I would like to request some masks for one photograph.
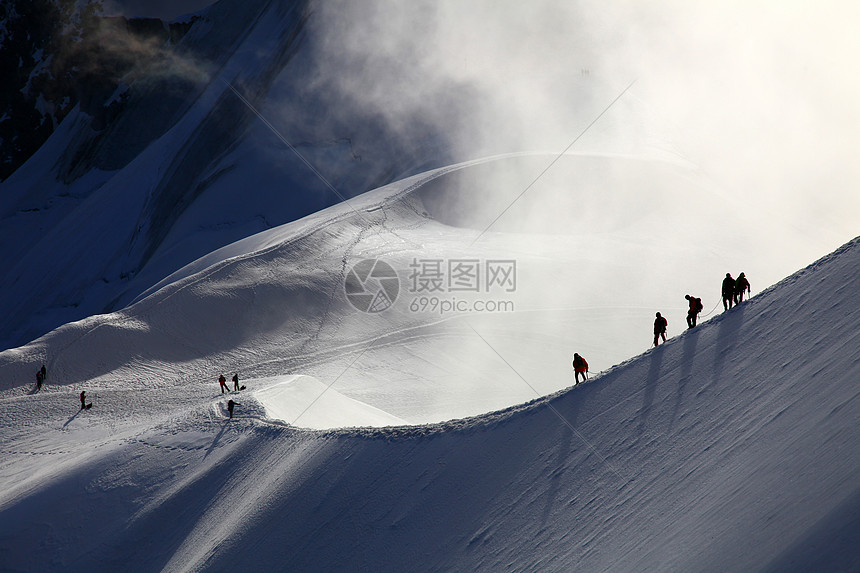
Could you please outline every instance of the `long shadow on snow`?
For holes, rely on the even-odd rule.
[[[137,445],[108,456],[98,456],[46,483],[37,491],[21,497],[0,511],[0,549],[4,570],[81,572],[102,571],[161,571],[211,507],[213,499],[222,493],[233,472],[228,463],[215,464],[194,477],[146,514],[141,515],[137,503],[148,498],[150,492],[145,483],[116,476],[117,467],[124,465],[133,477],[136,469],[146,465],[135,461],[142,446]],[[147,455],[163,457],[165,453],[158,451]],[[114,548],[127,548],[122,553]]]
[[[598,463],[584,444],[571,443],[571,431],[549,408],[543,407],[522,414],[535,420],[530,424],[501,422],[492,429],[478,428],[390,442],[384,434],[368,439],[345,437],[349,455],[311,463],[293,480],[280,482],[268,498],[275,501],[242,526],[241,536],[219,546],[201,567],[207,569],[241,554],[242,567],[252,570],[358,570],[397,571],[427,568],[419,559],[432,555],[437,568],[464,569],[458,558],[480,557],[486,543],[492,543],[500,525],[517,518],[513,511],[518,504],[530,505],[545,516],[570,510],[570,498],[576,498],[583,476],[570,475],[567,468],[589,468]],[[554,491],[521,486],[534,483],[546,472],[553,472]],[[544,452],[543,463],[535,465],[535,447]],[[452,503],[441,505],[435,502],[446,495],[452,497]],[[269,467],[264,472],[285,473],[285,467]],[[392,553],[391,547],[403,548]]]
[[[653,349],[650,355],[650,362],[643,395],[643,404],[640,410],[638,429],[640,435],[645,432],[647,420],[653,406],[653,402],[657,384],[661,373],[661,366],[665,349],[665,344]]]
[[[686,331],[683,342],[683,353],[681,365],[681,372],[676,391],[675,404],[670,419],[669,430],[673,429],[675,422],[679,415],[682,403],[683,403],[686,386],[690,379],[696,354],[696,349],[700,332],[699,327]]]
[[[213,441],[211,445],[207,449],[203,459],[205,460],[209,455],[217,446],[220,440],[228,428],[229,426],[229,420],[224,420],[221,429]]]
[[[134,563],[133,570],[148,571],[162,571],[174,557],[176,553],[191,536],[202,520],[212,517],[213,512],[217,512],[216,501],[230,492],[229,484],[237,471],[241,470],[242,464],[234,461],[235,452],[242,451],[241,445],[237,443],[232,452],[225,452],[224,458],[193,477],[159,504],[146,513],[139,511],[119,527],[113,537],[105,540],[109,546],[128,548],[127,553],[107,552],[115,561],[106,561],[104,568],[95,568],[96,570],[115,571],[129,570],[129,564]],[[230,426],[226,420],[215,441],[219,439]]]
[[[542,514],[541,525],[546,526],[550,518],[552,512],[557,506],[559,495],[561,488],[561,479],[566,472],[565,462],[571,450],[572,431],[565,426],[562,430],[562,435],[557,450],[556,467],[552,470],[546,495],[546,504]]]
[[[731,309],[716,319],[719,323],[717,331],[717,338],[714,344],[714,360],[712,366],[712,379],[710,384],[702,389],[703,392],[715,385],[721,379],[727,357],[734,349],[740,331],[744,321],[744,314],[746,306],[750,303],[746,302],[738,306]]]
[[[72,416],[69,419],[65,424],[64,422],[63,428],[66,428],[73,420],[77,418],[77,417],[83,410],[84,409],[80,409]]]

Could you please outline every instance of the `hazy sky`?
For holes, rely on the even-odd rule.
[[[666,1],[649,2],[464,0],[331,0],[313,3],[309,49],[313,51],[309,90],[340,95],[339,104],[326,111],[348,127],[356,109],[385,119],[393,129],[409,134],[419,120],[447,137],[457,160],[515,151],[575,152],[667,158],[695,167],[698,184],[690,186],[690,215],[714,225],[717,212],[700,207],[708,202],[696,194],[709,193],[746,220],[745,229],[774,244],[785,235],[784,249],[801,249],[820,257],[858,234],[860,218],[860,164],[854,156],[860,144],[860,75],[855,72],[860,43],[855,24],[860,18],[860,5],[849,2],[696,2]],[[173,2],[111,0],[111,5],[128,15],[156,15],[168,18],[211,4],[208,0]],[[582,173],[582,187],[597,187],[605,180],[607,198],[620,208],[641,203],[633,173],[621,174],[624,190],[605,179],[590,181]],[[549,199],[544,217],[567,216]]]
[[[442,0],[407,2],[380,0],[357,2],[322,2],[317,15],[329,35],[319,56],[329,82],[397,123],[414,114],[445,119],[445,110],[434,107],[435,94],[468,86],[474,99],[470,120],[445,127],[446,134],[455,134],[463,158],[489,152],[529,150],[561,151],[633,81],[631,89],[575,144],[571,151],[665,155],[688,161],[721,186],[726,202],[736,204],[763,233],[788,233],[827,252],[857,234],[860,217],[860,163],[853,158],[860,141],[860,77],[855,70],[860,41],[855,24],[860,16],[860,5],[848,2],[805,3],[801,2],[569,2],[549,1],[519,2]]]
[[[452,139],[456,158],[468,159],[492,153],[527,150],[562,151],[627,87],[634,84],[570,149],[575,152],[664,155],[689,162],[722,187],[727,201],[734,202],[770,232],[794,232],[827,251],[856,235],[860,217],[860,163],[853,158],[860,142],[860,75],[855,72],[860,43],[855,24],[860,18],[860,5],[850,2],[688,2],[664,0],[653,2],[462,0],[329,0],[313,4],[313,22],[322,38],[314,43],[317,88],[339,92],[356,107],[387,119],[392,126],[406,130],[419,118]],[[210,5],[212,0],[108,0],[105,8],[129,15],[172,17]]]
[[[581,295],[569,287],[575,279],[523,286],[522,292],[541,300],[546,308],[571,309],[593,305],[601,323],[618,318],[619,338],[642,335],[639,348],[645,348],[655,309],[668,314],[673,335],[684,322],[684,292],[702,297],[708,313],[721,310],[718,290],[725,272],[748,274],[755,294],[860,234],[860,163],[854,157],[860,146],[860,77],[855,60],[860,53],[860,5],[847,2],[655,2],[454,0],[335,0],[318,4],[313,20],[323,38],[315,42],[319,89],[343,94],[344,102],[386,118],[394,128],[407,132],[414,117],[429,118],[455,147],[454,157],[464,160],[502,152],[541,151],[558,154],[566,149],[585,156],[553,166],[508,217],[532,220],[531,230],[569,229],[575,239],[561,246],[593,293]],[[462,210],[487,211],[475,219],[490,220],[509,203],[498,196],[515,197],[542,169],[536,162],[521,162],[524,172],[508,172],[511,163],[486,166],[474,179],[464,175]],[[557,312],[558,317],[574,317],[561,328],[571,334],[590,327],[584,314]],[[599,355],[598,347],[623,344],[595,336],[593,354]],[[621,311],[624,305],[651,309],[633,317]],[[641,158],[662,159],[671,163],[641,162]],[[512,230],[503,219],[495,230]],[[587,154],[611,159],[590,161]]]

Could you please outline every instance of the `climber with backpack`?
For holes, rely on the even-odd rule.
[[[579,376],[581,373],[584,382],[587,378],[588,368],[588,364],[586,360],[577,353],[575,353],[573,359],[572,365],[575,371],[575,384],[579,384]]]
[[[724,310],[728,310],[733,307],[735,299],[735,279],[727,272],[725,278],[723,279],[721,291],[722,295],[722,299],[724,306]]]
[[[745,293],[751,293],[751,288],[750,284],[748,280],[745,276],[745,272],[741,272],[735,282],[734,303],[737,307],[743,300]]]
[[[668,323],[665,317],[662,316],[660,312],[656,312],[656,317],[654,323],[654,347],[658,346],[661,336],[664,343],[666,340],[666,332]]]
[[[701,299],[690,295],[685,295],[685,299],[687,299],[689,303],[689,308],[687,316],[687,320],[688,328],[691,329],[695,327],[697,323],[697,316],[703,309],[703,305]]]

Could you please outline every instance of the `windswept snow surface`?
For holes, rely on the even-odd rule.
[[[483,345],[496,358],[470,355],[482,368],[474,370],[474,394],[493,394],[515,385],[541,387],[549,373],[536,367],[550,351],[538,334],[470,315],[429,323],[392,306],[383,329],[330,294],[327,260],[347,260],[340,250],[304,252],[303,236],[350,242],[361,255],[395,254],[377,234],[406,232],[405,215],[396,208],[374,209],[372,195],[353,215],[317,228],[309,219],[251,257],[234,256],[171,283],[124,311],[67,325],[28,346],[0,353],[3,411],[0,426],[4,453],[0,466],[0,563],[9,571],[220,570],[535,570],[642,571],[857,570],[860,499],[860,419],[859,238],[734,309],[577,387],[490,415],[426,425],[320,431],[298,429],[266,413],[297,380],[280,376],[309,373],[344,396],[370,405],[374,389],[357,381],[379,380],[378,393],[391,392],[392,382],[415,383],[408,375],[423,359],[428,368],[452,368],[421,353],[428,344],[474,352]],[[214,378],[259,357],[254,372],[243,377],[249,389],[229,396],[241,403],[231,421]],[[48,386],[36,395],[27,379],[44,357],[48,358]],[[415,240],[437,230],[430,222],[403,235],[402,248],[409,257]],[[85,388],[94,408],[79,412],[77,393]],[[419,417],[409,403],[386,408],[409,417]],[[284,309],[259,301],[284,300]],[[468,377],[469,361],[456,364]],[[332,408],[345,407],[337,393]]]

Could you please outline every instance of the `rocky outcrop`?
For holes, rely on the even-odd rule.
[[[5,0],[0,7],[0,75],[4,80],[0,86],[0,180],[5,179],[29,158],[47,139],[62,120],[77,105],[92,118],[91,128],[96,132],[103,131],[119,113],[128,97],[128,82],[134,80],[135,73],[169,59],[193,25],[196,18],[170,24],[154,18],[101,17],[96,11],[96,5],[91,2],[79,9],[72,0]],[[65,169],[64,179],[74,179],[87,169],[77,164],[87,153],[77,149]],[[93,141],[87,141],[82,147],[93,148]]]

